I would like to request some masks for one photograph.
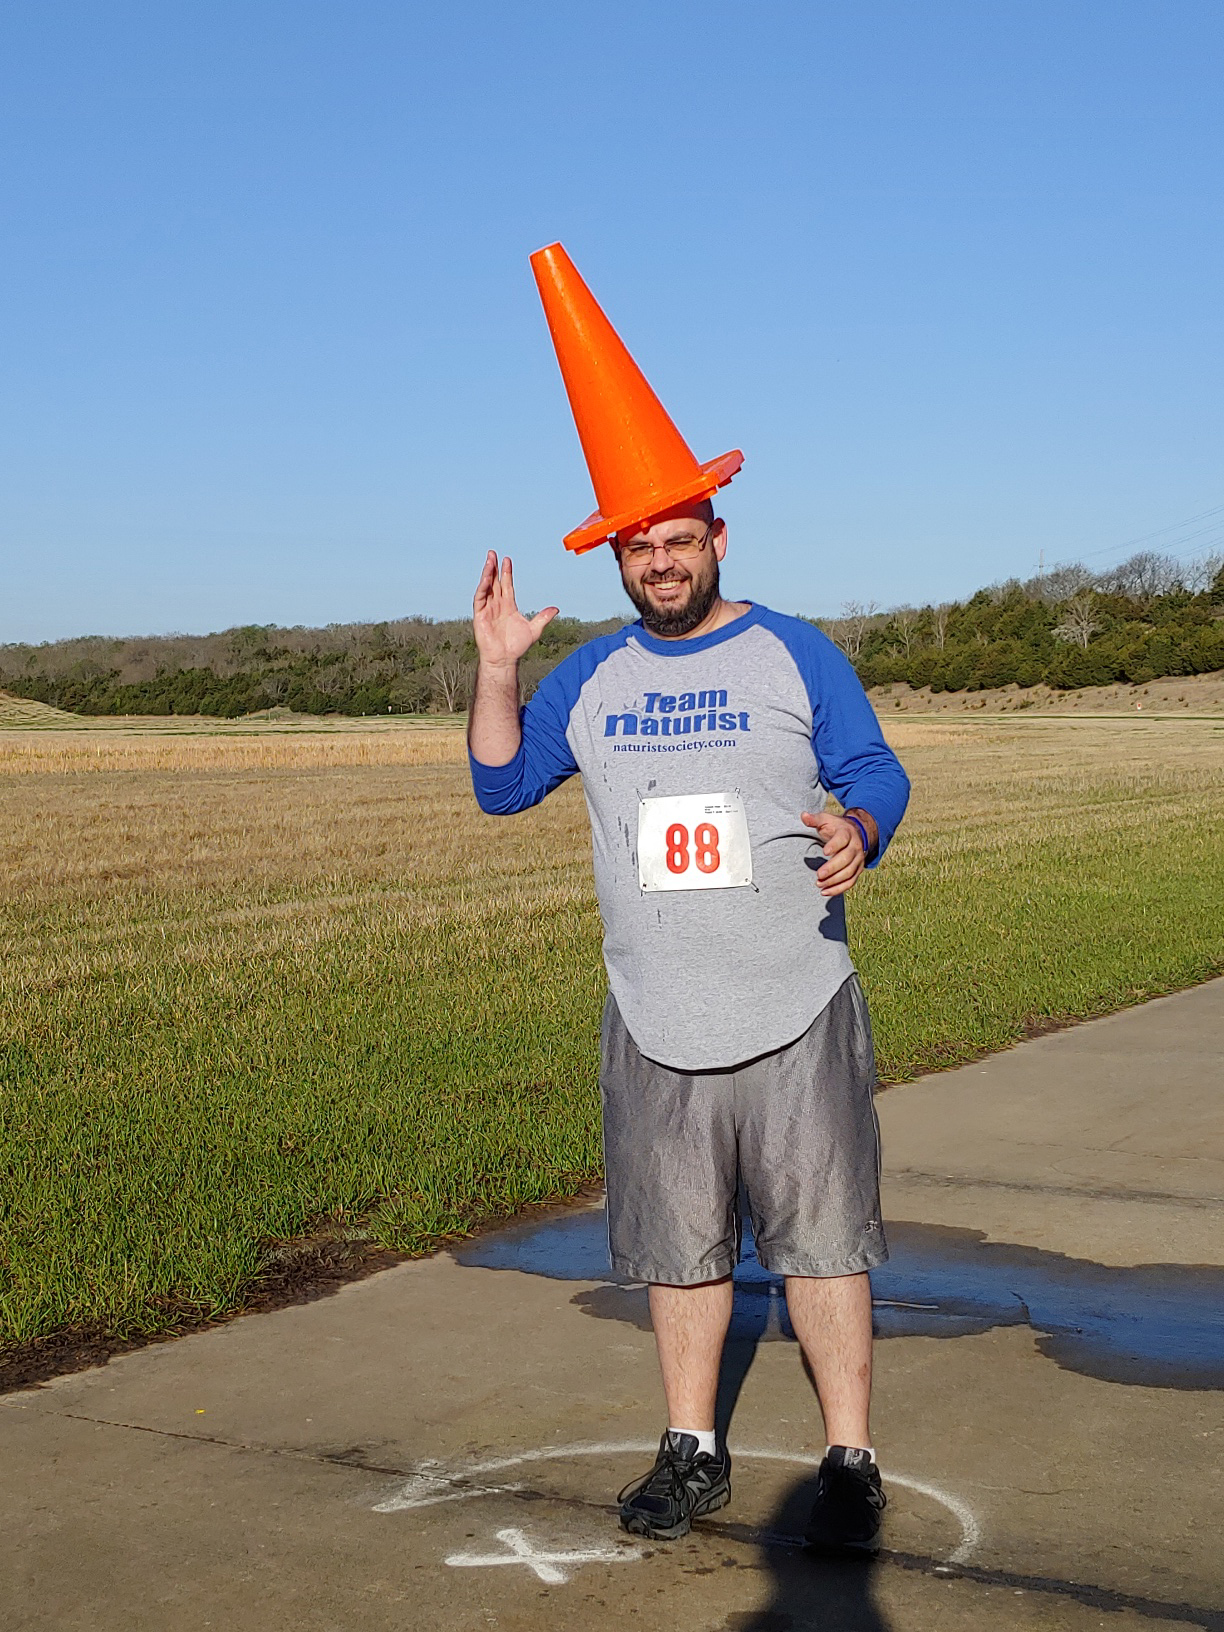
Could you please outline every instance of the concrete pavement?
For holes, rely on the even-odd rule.
[[[9,1632],[167,1632],[209,1626],[246,1632],[605,1628],[617,1624],[738,1632],[1087,1628],[1224,1627],[1224,1375],[1224,1069],[1224,980],[882,1094],[886,1216],[897,1257],[876,1286],[881,1327],[875,1436],[891,1493],[885,1558],[874,1568],[814,1563],[795,1546],[822,1443],[819,1415],[769,1279],[747,1264],[728,1363],[734,1503],[680,1543],[645,1546],[619,1534],[610,1504],[617,1489],[646,1466],[663,1423],[642,1290],[610,1283],[597,1261],[600,1218],[579,1207],[343,1288],[336,1296],[128,1354],[105,1367],[0,1399],[0,1624]]]

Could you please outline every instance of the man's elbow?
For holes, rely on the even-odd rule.
[[[473,790],[479,807],[485,815],[500,816],[515,814],[526,807],[520,791],[506,788],[494,790],[486,789],[475,786]]]

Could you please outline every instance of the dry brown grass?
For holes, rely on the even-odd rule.
[[[23,734],[0,738],[0,902],[100,901],[137,892],[161,898],[208,895],[218,910],[289,917],[309,911],[308,897],[323,911],[382,890],[415,896],[445,888],[464,898],[494,893],[513,880],[589,887],[589,844],[579,790],[573,785],[523,817],[506,822],[482,816],[471,797],[462,733],[376,730],[332,735],[200,737]],[[1044,824],[1117,818],[1136,800],[1158,810],[1224,792],[1224,729],[1212,722],[1108,720],[1083,716],[1069,719],[889,719],[887,731],[914,779],[914,798],[897,854],[942,833],[989,828],[1002,846]]]
[[[0,852],[0,901],[11,927],[0,987],[55,984],[140,965],[160,945],[176,965],[289,948],[311,957],[321,938],[348,932],[356,921],[449,923],[458,935],[483,934],[491,917],[566,906],[587,913],[593,898],[585,811],[577,782],[511,822],[484,817],[471,796],[460,731],[376,730],[329,735],[166,738],[159,734],[0,741]],[[965,720],[889,719],[886,728],[915,781],[913,804],[888,866],[867,888],[888,894],[894,874],[958,869],[965,888],[984,870],[1009,869],[1057,832],[1133,832],[1137,848],[1166,819],[1201,823],[1224,802],[1224,728],[1211,722],[1074,719]]]
[[[347,894],[360,887],[485,889],[526,873],[560,873],[590,850],[576,787],[515,822],[497,822],[479,813],[462,768],[352,766],[326,771],[245,771],[184,777],[170,772],[0,780],[0,902],[100,901],[141,893],[164,899],[204,892],[227,906],[267,901],[270,897]]]
[[[1195,801],[1214,792],[1224,798],[1224,721],[1105,719],[1088,715],[1062,718],[1028,716],[1020,719],[885,719],[886,733],[914,780],[913,802],[902,832],[905,843],[921,832],[953,828],[967,820],[997,828],[1001,836],[1019,826],[1031,832],[1044,824],[1087,823],[1140,801],[1149,803],[1156,823],[1163,801]]]
[[[174,735],[129,730],[123,734],[102,730],[0,732],[0,776],[121,772],[219,772],[257,769],[271,772],[357,766],[429,766],[467,764],[463,732],[452,727],[445,729],[354,730],[319,733],[260,732]]]

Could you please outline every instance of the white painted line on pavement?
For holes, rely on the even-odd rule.
[[[505,1528],[496,1532],[496,1538],[510,1550],[506,1554],[494,1555],[455,1554],[443,1560],[450,1567],[478,1567],[508,1565],[523,1565],[532,1570],[541,1581],[551,1585],[566,1584],[569,1575],[558,1566],[574,1567],[583,1563],[640,1561],[644,1554],[634,1549],[589,1548],[564,1551],[537,1551],[521,1529]]]
[[[514,1491],[522,1486],[500,1482],[483,1483],[490,1476],[531,1463],[586,1457],[653,1454],[657,1449],[657,1441],[581,1443],[566,1446],[541,1448],[445,1472],[438,1463],[421,1464],[421,1470],[402,1483],[394,1493],[375,1505],[374,1512],[386,1513],[425,1508],[449,1502]],[[976,1554],[982,1539],[981,1525],[972,1509],[960,1498],[935,1485],[881,1469],[885,1483],[900,1486],[943,1506],[956,1520],[961,1530],[960,1541],[944,1562],[955,1565],[967,1563]],[[758,1460],[818,1467],[823,1457],[801,1453],[732,1447],[733,1460]]]

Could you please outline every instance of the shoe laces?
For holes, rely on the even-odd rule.
[[[632,1496],[645,1495],[660,1497],[668,1500],[682,1499],[686,1491],[685,1475],[695,1467],[695,1459],[691,1461],[681,1457],[669,1444],[661,1452],[653,1468],[644,1476],[626,1486],[617,1497],[617,1502],[624,1502]]]

